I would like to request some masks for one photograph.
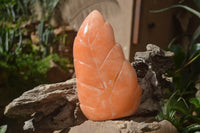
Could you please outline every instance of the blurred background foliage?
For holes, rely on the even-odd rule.
[[[99,2],[99,0],[85,0],[85,3],[82,5],[80,1],[66,0],[16,0],[0,0],[0,61],[0,88],[9,90],[8,89],[13,91],[13,96],[16,97],[24,91],[34,87],[34,86],[45,83],[48,83],[46,73],[49,69],[50,65],[50,61],[52,61],[59,65],[65,72],[69,73],[68,65],[73,70],[72,55],[72,44],[76,33],[73,29],[74,25],[78,28],[82,22],[89,12],[99,7],[98,9],[105,9],[102,11],[107,17],[107,15],[117,11],[119,7],[117,0],[111,0],[103,1]],[[62,8],[66,8],[67,12],[61,13]],[[73,33],[68,34],[67,30]],[[67,57],[68,58],[62,58],[60,57]],[[78,7],[75,10],[74,7]],[[66,40],[67,37],[70,40]],[[67,50],[68,54],[65,54]],[[67,27],[70,23],[71,25]]]
[[[200,131],[200,95],[199,90],[200,90],[199,86],[200,62],[200,24],[196,29],[193,34],[186,33],[182,35],[178,35],[169,43],[168,50],[174,52],[174,57],[175,67],[173,71],[168,72],[168,76],[173,78],[173,80],[170,88],[165,88],[165,97],[162,102],[163,106],[162,110],[156,117],[159,121],[164,119],[168,120],[177,128],[179,132],[184,133],[196,132]],[[186,10],[200,19],[200,0],[193,0],[196,6],[197,10],[182,4],[185,0],[181,0],[178,5],[174,5],[170,7],[161,10],[151,11],[154,13],[158,13],[169,10],[173,8],[182,8]],[[182,46],[177,40],[185,36],[189,36],[189,42],[185,51]]]
[[[51,25],[49,21],[53,11],[57,4],[59,0],[4,0],[0,0],[0,50],[0,87],[1,91],[0,96],[2,98],[8,96],[3,93],[8,91],[10,99],[18,96],[24,91],[32,88],[40,84],[48,83],[46,72],[50,69],[50,62],[51,60],[57,64],[68,74],[68,69],[67,64],[71,64],[71,61],[65,58],[63,58],[55,52],[57,50],[54,50],[59,44],[61,42],[65,43],[67,34],[65,33],[58,35],[54,35],[54,29]],[[36,20],[37,16],[33,13],[34,11],[33,7],[36,2],[37,1],[42,8],[42,12],[43,16],[40,21]]]

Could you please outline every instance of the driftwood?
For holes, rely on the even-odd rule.
[[[100,122],[97,123],[89,121],[89,123],[80,110],[76,89],[76,82],[75,78],[61,83],[42,85],[38,86],[33,89],[23,93],[20,97],[13,100],[6,108],[4,114],[8,117],[26,117],[26,121],[24,125],[24,130],[43,131],[47,132],[51,132],[54,130],[67,129],[67,132],[72,127],[82,123],[78,130],[82,131],[82,126],[88,123],[90,124],[92,123],[97,125],[98,128]],[[146,52],[137,52],[135,56],[135,61],[131,64],[136,70],[138,77],[138,81],[143,89],[143,91],[141,103],[136,115],[154,115],[158,113],[160,109],[159,101],[162,97],[162,89],[168,85],[165,75],[166,71],[173,67],[173,53],[164,51],[155,45],[149,44]],[[131,117],[119,120],[119,123],[129,123],[129,125],[133,122]],[[101,122],[102,124],[106,123],[105,125],[110,123],[115,125],[117,122],[112,121],[108,122]],[[142,123],[138,123],[140,126],[146,124]],[[73,128],[69,131],[77,130]],[[113,126],[109,127],[112,128]]]
[[[162,97],[162,89],[168,87],[169,87],[170,82],[170,78],[166,77],[165,73],[169,70],[173,68],[174,64],[173,59],[173,53],[169,51],[165,51],[161,49],[157,46],[156,45],[148,44],[146,47],[147,51],[143,52],[136,52],[134,59],[135,60],[132,64],[132,65],[136,70],[138,78],[139,83],[143,89],[142,97],[140,106],[137,112],[137,114],[151,114],[151,113],[155,114],[161,110],[160,103],[159,103]]]

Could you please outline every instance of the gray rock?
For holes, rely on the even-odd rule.
[[[31,90],[24,92],[20,97],[13,100],[10,104],[6,106],[4,113],[6,115],[11,117],[14,116],[14,117],[18,116],[22,116],[30,115],[36,112],[44,113],[42,114],[45,115],[52,113],[56,108],[63,106],[69,101],[76,103],[77,99],[76,93],[74,88],[76,83],[75,79],[72,79],[65,82],[58,83],[54,84],[41,85]]]
[[[147,123],[141,122],[140,123],[133,121],[109,121],[99,122],[95,122],[88,120],[86,121],[80,125],[73,127],[69,130],[69,133],[80,133],[78,132],[85,133],[142,133],[146,132],[151,133],[177,133],[177,131],[175,127],[169,122],[165,120],[160,122]]]
[[[53,84],[41,85],[33,89],[23,93],[20,97],[13,100],[10,104],[6,106],[4,113],[6,116],[15,118],[18,117],[23,117],[27,116],[31,118],[25,122],[24,129],[29,130],[50,130],[61,129],[69,127],[77,123],[80,123],[86,119],[83,114],[79,111],[78,100],[76,92],[76,79],[72,79],[65,82],[64,82]],[[77,117],[77,113],[79,116],[81,117]]]

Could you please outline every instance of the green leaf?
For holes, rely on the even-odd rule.
[[[182,48],[178,45],[171,45],[170,48],[171,51],[174,52],[174,60],[176,69],[179,69],[183,64],[186,56],[185,53]]]
[[[9,48],[9,44],[8,31],[6,33],[6,38],[5,42],[6,40],[5,45],[5,51],[7,52]]]
[[[66,41],[66,37],[69,35],[65,34],[64,34],[62,38],[62,45],[65,45]]]
[[[171,50],[172,48],[172,46],[177,39],[177,37],[174,37],[170,42],[168,46],[168,49]]]
[[[16,18],[15,17],[15,13],[13,5],[11,8],[11,12],[13,21],[14,22]]]
[[[188,133],[194,131],[192,132],[196,131],[199,131],[200,129],[200,125],[198,124],[194,124],[187,126],[187,127],[184,133]]]
[[[173,105],[174,107],[175,100],[174,102],[174,97],[177,93],[177,90],[176,93],[175,91],[164,105],[162,108],[162,111],[155,117],[159,120],[161,120],[166,119],[170,121],[172,121],[174,118],[174,116],[176,112],[175,110],[172,110]]]
[[[174,8],[182,8],[190,12],[195,15],[200,19],[200,12],[197,11],[185,5],[183,5],[177,4],[179,5],[174,5],[167,8],[164,8],[164,9],[149,11],[153,13],[158,13],[162,12],[167,11]]]
[[[21,46],[22,42],[22,32],[20,30],[19,35],[19,48]]]
[[[55,8],[58,4],[59,0],[50,0],[48,1],[49,0],[46,1],[48,14],[47,16],[47,20],[49,20],[51,18],[52,14],[55,9]]]
[[[176,73],[179,72],[188,66],[192,63],[196,61],[200,56],[200,52],[198,52],[198,54],[187,62],[188,63],[184,64],[184,66],[177,70]]]
[[[3,52],[3,43],[1,35],[0,37],[0,54],[4,53]]]
[[[8,53],[13,47],[14,43],[15,36],[16,38],[15,31],[12,31],[14,32],[10,34],[9,37],[9,46],[10,44],[8,51],[9,49]]]
[[[198,38],[200,35],[200,25],[199,25],[193,34],[191,41],[193,45],[194,42],[195,44],[195,42]]]
[[[52,2],[52,8],[51,6],[52,10],[54,10],[59,1],[60,0],[54,0],[54,2]]]
[[[7,125],[4,125],[0,126],[0,133],[5,133],[7,129]]]
[[[192,104],[196,107],[200,107],[200,105],[199,101],[195,98],[192,98],[189,100],[191,104]]]
[[[200,24],[193,34],[191,40],[189,44],[189,49],[190,51],[192,47],[199,37],[200,35]]]
[[[191,51],[190,55],[189,60],[193,58],[194,56],[199,54],[200,52],[200,43],[197,43],[193,45],[192,44]]]
[[[195,110],[199,115],[200,113],[200,96],[196,97],[198,98],[191,98],[189,101],[193,106],[194,104]]]
[[[38,34],[40,38],[40,40],[41,42],[43,38],[44,26],[44,21],[40,21],[42,22],[38,25]]]

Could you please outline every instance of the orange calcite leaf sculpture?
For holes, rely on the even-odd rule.
[[[128,116],[133,115],[136,111],[140,103],[142,89],[138,84],[136,72],[129,62],[125,60],[122,49],[119,44],[115,43],[114,33],[112,28],[110,24],[104,20],[103,16],[99,12],[95,10],[89,14],[82,24],[75,39],[74,44],[73,50],[74,58],[75,71],[77,79],[77,85],[78,97],[80,102],[80,106],[82,111],[88,119],[97,121],[104,120],[114,119]]]

